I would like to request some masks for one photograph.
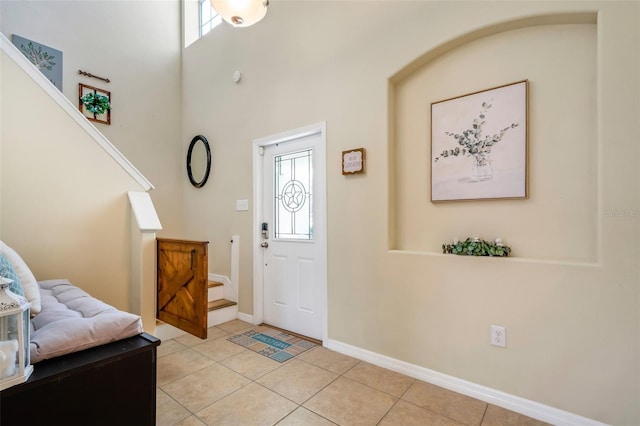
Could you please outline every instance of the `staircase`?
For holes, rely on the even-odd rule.
[[[229,321],[236,319],[238,310],[236,302],[224,298],[224,283],[209,279],[208,284],[208,327],[210,327]]]

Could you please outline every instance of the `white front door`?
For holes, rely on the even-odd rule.
[[[263,295],[262,302],[264,323],[320,340],[324,339],[326,287],[326,212],[324,135],[322,129],[318,132],[293,133],[283,140],[277,138],[270,140],[279,142],[261,145],[262,175],[262,209],[257,231],[261,254]]]

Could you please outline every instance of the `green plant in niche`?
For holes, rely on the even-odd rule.
[[[103,114],[107,111],[111,109],[110,103],[108,97],[97,93],[87,93],[80,98],[80,100],[85,107],[92,113],[99,115]]]
[[[503,244],[499,238],[494,242],[487,241],[476,238],[468,238],[463,241],[456,241],[452,244],[446,243],[442,245],[443,253],[448,254],[475,256],[507,257],[511,251],[510,247]]]

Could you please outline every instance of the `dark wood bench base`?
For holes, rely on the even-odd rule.
[[[28,381],[0,392],[0,422],[2,426],[23,425],[93,425],[117,425],[154,426],[156,421],[156,372],[157,350],[161,340],[146,333],[140,335],[44,361],[34,364],[34,371]]]

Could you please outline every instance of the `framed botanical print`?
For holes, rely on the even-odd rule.
[[[526,80],[432,103],[431,108],[431,202],[469,200],[526,198],[528,194],[527,157],[528,143],[528,81]]]

